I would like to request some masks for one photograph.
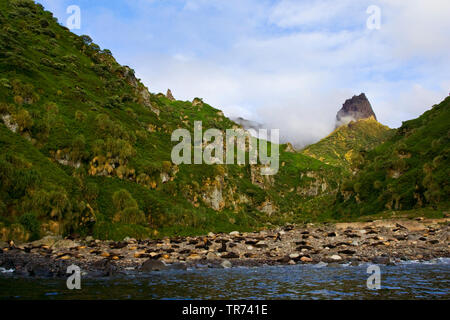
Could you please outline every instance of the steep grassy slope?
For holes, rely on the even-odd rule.
[[[336,192],[340,175],[339,169],[302,154],[284,152],[285,146],[281,146],[279,173],[272,177],[261,177],[258,165],[174,165],[171,161],[171,149],[177,142],[171,142],[171,133],[178,128],[186,128],[192,132],[194,120],[202,120],[204,129],[215,128],[223,130],[237,126],[219,111],[198,99],[191,102],[174,100],[162,94],[152,94],[134,75],[133,70],[118,64],[108,50],[99,48],[88,36],[77,36],[57,23],[52,14],[30,0],[0,0],[0,176],[0,237],[6,239],[15,238],[25,240],[49,233],[92,235],[101,238],[120,239],[126,236],[145,237],[170,234],[190,234],[214,231],[249,230],[268,223],[279,223],[309,215],[297,205],[319,195],[332,194]]]
[[[179,127],[194,131],[194,121],[202,120],[203,130],[214,128],[224,131],[238,126],[219,111],[198,98],[191,101],[177,101],[169,95],[151,93],[134,75],[133,70],[116,62],[109,50],[99,48],[88,36],[77,36],[57,23],[51,14],[30,0],[0,0],[0,239],[30,240],[49,233],[91,235],[105,239],[122,239],[126,236],[143,238],[160,236],[254,229],[275,224],[323,220],[378,212],[386,208],[405,209],[430,206],[448,207],[449,99],[417,119],[406,122],[396,133],[372,120],[362,120],[340,128],[323,140],[301,152],[291,152],[285,144],[280,146],[279,172],[272,176],[261,176],[260,165],[248,165],[238,165],[175,165],[171,160],[172,147],[179,143],[170,141],[172,132]]]
[[[450,96],[415,120],[405,121],[391,138],[368,153],[362,155],[358,175],[344,182],[337,197],[335,213],[336,217],[372,214],[388,209],[397,210],[405,210],[430,206],[439,209],[449,209],[450,187],[449,183],[450,165],[449,155],[450,147]]]
[[[355,163],[359,161],[358,157],[361,151],[367,150],[376,146],[388,139],[394,133],[389,128],[381,124],[372,117],[366,119],[362,119],[355,122],[353,121],[348,124],[340,126],[328,136],[317,143],[307,147],[301,151],[304,154],[313,157],[330,165],[349,168]]]

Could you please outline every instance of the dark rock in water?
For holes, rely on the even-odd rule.
[[[25,267],[25,269],[29,276],[38,277],[52,277],[53,273],[50,268],[49,264],[43,264],[31,262],[29,262]]]
[[[170,269],[175,270],[185,270],[187,269],[187,265],[184,263],[174,263],[170,265],[168,265],[169,270]]]
[[[377,120],[376,116],[374,112],[370,103],[364,93],[362,93],[358,96],[354,96],[350,99],[346,100],[343,106],[337,114],[336,119],[336,127],[349,123],[351,121],[355,121],[372,117]]]
[[[350,262],[350,266],[359,266],[360,264],[361,263],[357,260],[353,260]]]
[[[150,259],[143,263],[140,269],[140,271],[146,272],[155,271],[159,271],[167,269],[167,266],[162,262],[158,260],[154,260]]]
[[[109,259],[105,258],[105,259],[100,260],[93,263],[93,267],[98,270],[102,272],[102,276],[112,276],[116,271],[116,267]]]
[[[3,267],[5,269],[15,269],[16,267],[15,263],[14,263],[13,259],[9,258],[5,258],[5,259],[0,260],[0,267]]]
[[[278,262],[283,263],[288,263],[291,259],[288,254],[287,256],[285,256],[277,260]]]
[[[377,264],[387,265],[391,264],[391,261],[389,257],[376,257],[372,259],[372,263]]]

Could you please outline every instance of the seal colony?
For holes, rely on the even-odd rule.
[[[139,240],[127,238],[120,242],[95,240],[91,237],[80,239],[64,239],[53,236],[49,236],[37,241],[18,245],[12,242],[0,244],[0,267],[18,276],[49,277],[67,277],[66,271],[68,266],[74,264],[80,267],[84,276],[110,276],[126,272],[146,272],[170,269],[205,268],[228,268],[234,266],[256,266],[267,265],[332,263],[337,264],[349,263],[356,265],[369,262],[376,264],[394,264],[401,261],[414,260],[422,261],[450,257],[450,218],[436,219],[418,218],[414,220],[382,220],[370,222],[363,222],[297,226],[291,225],[276,229],[249,233],[232,232],[228,234],[216,234],[210,233],[206,236],[165,238],[158,240]]]

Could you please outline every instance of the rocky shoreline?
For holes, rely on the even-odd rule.
[[[365,222],[295,226],[291,225],[276,229],[250,233],[232,232],[228,234],[210,234],[206,236],[165,238],[158,240],[139,240],[127,238],[122,241],[100,241],[92,238],[74,239],[49,236],[34,242],[17,245],[12,242],[0,244],[0,269],[14,275],[29,277],[67,277],[66,270],[69,265],[74,264],[80,267],[84,276],[95,277],[113,276],[126,272],[146,272],[170,269],[205,268],[226,268],[238,266],[285,265],[326,263],[331,264],[349,263],[356,265],[369,262],[376,264],[394,264],[402,261],[415,260],[423,261],[450,257],[450,218],[428,220],[419,218],[415,220],[384,220]]]

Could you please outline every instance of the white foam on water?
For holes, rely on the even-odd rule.
[[[324,262],[320,262],[316,264],[313,266],[316,268],[321,268],[327,266],[328,264]]]
[[[437,258],[428,261],[412,260],[405,261],[401,261],[399,264],[403,265],[418,264],[432,265],[439,264],[450,264],[450,258]]]
[[[14,271],[14,269],[7,269],[0,267],[0,273],[13,273]]]

